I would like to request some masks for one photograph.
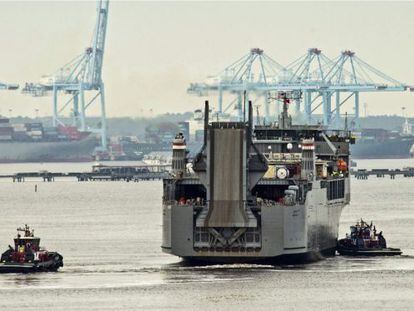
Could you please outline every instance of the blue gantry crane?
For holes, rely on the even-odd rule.
[[[45,96],[52,95],[53,101],[53,125],[58,126],[59,124],[64,125],[64,121],[62,120],[63,112],[72,107],[72,122],[82,131],[89,131],[100,134],[101,140],[101,149],[106,151],[107,147],[105,100],[104,84],[102,77],[103,60],[105,44],[108,16],[109,0],[99,0],[97,3],[97,18],[92,40],[91,46],[87,47],[85,51],[60,68],[52,75],[43,77],[39,83],[26,83],[22,92],[34,96]],[[87,125],[87,111],[96,103],[100,103],[100,123],[96,126]],[[58,100],[60,94],[65,94],[70,96],[68,101],[62,103]],[[90,98],[86,99],[85,92],[91,94]]]
[[[303,55],[286,66],[288,70],[291,74],[288,83],[303,93],[303,106],[302,108],[300,99],[296,101],[296,112],[303,110],[307,122],[310,123],[311,121],[312,112],[317,109],[312,110],[312,105],[318,97],[319,95],[315,96],[314,94],[321,94],[326,88],[325,86],[327,82],[326,77],[326,73],[333,65],[332,60],[325,56],[319,48],[309,48],[307,52]]]
[[[224,112],[235,103],[234,107],[237,112],[238,117],[241,118],[243,111],[243,104],[253,97],[264,99],[265,117],[270,116],[269,107],[269,99],[268,92],[281,83],[285,73],[286,68],[264,53],[264,51],[258,48],[252,48],[249,53],[240,58],[216,75],[207,79],[203,82],[199,83],[192,83],[187,90],[188,93],[201,96],[205,96],[211,93],[218,93],[218,100],[217,111],[219,115]],[[223,109],[223,93],[232,94],[236,96],[227,107]]]
[[[219,91],[219,110],[221,112],[223,92],[236,93],[240,95],[244,92],[251,95],[256,94],[261,95],[279,91],[291,91],[303,94],[302,101],[299,96],[294,96],[296,100],[296,112],[302,112],[308,123],[315,122],[314,116],[317,109],[322,106],[323,116],[322,123],[327,126],[341,126],[341,108],[350,98],[354,97],[354,121],[357,122],[359,117],[359,92],[403,91],[413,90],[413,88],[390,77],[361,59],[353,52],[345,49],[336,59],[331,59],[323,54],[319,48],[309,48],[307,53],[286,66],[282,65],[263,53],[263,50],[257,48],[251,50],[249,54],[228,67],[220,74],[202,83],[192,83],[187,91],[192,94],[205,95],[212,91]],[[269,99],[265,104],[265,118],[269,121]],[[253,62],[259,63],[259,69],[254,80]],[[335,108],[332,107],[332,98],[335,94]],[[264,65],[264,59],[268,65]],[[269,66],[272,70],[266,70]]]
[[[354,121],[358,121],[360,115],[359,92],[385,92],[383,91],[402,92],[412,90],[412,87],[393,78],[382,72],[369,64],[360,58],[352,50],[343,50],[337,58],[333,60],[333,64],[326,74],[326,80],[329,86],[328,96],[324,97],[324,124],[332,124],[332,121],[339,122],[340,118],[340,108],[347,100],[353,97],[354,101]],[[335,109],[331,108],[331,97],[335,92]],[[341,99],[341,95],[345,95],[345,99]]]

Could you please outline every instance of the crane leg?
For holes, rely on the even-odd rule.
[[[100,89],[100,93],[101,113],[101,140],[102,148],[105,150],[107,150],[107,140],[106,121],[106,117],[105,102],[105,98],[104,85],[105,84],[101,83]]]
[[[354,94],[354,102],[355,118],[355,122],[356,126],[358,126],[359,120],[359,93],[357,90]]]
[[[341,124],[341,119],[340,108],[341,104],[340,97],[340,93],[338,90],[336,93],[336,109],[335,114],[336,124],[337,128],[340,128]]]
[[[77,127],[78,126],[79,108],[79,94],[80,93],[76,92],[73,97],[73,125]]]
[[[53,122],[53,127],[57,127],[58,113],[58,105],[57,88],[55,84],[54,83],[53,90],[53,119],[52,124]]]
[[[86,131],[86,122],[85,117],[86,119],[85,112],[85,96],[83,87],[81,84],[79,93],[80,95],[80,103],[81,107],[80,114],[81,127],[81,131]]]

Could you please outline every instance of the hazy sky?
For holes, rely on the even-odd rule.
[[[398,80],[414,85],[414,3],[404,2],[271,2],[241,2],[211,3],[189,2],[129,2],[112,1],[110,5],[103,77],[106,84],[107,112],[109,116],[131,116],[148,115],[151,107],[155,113],[193,110],[201,105],[204,99],[185,94],[189,83],[202,80],[209,75],[217,73],[254,47],[260,47],[270,56],[284,65],[305,53],[308,47],[318,47],[328,56],[334,58],[344,49],[353,49],[364,60]],[[96,18],[94,1],[74,2],[14,2],[0,2],[0,81],[23,83],[27,81],[37,81],[42,75],[51,73],[80,53],[89,45]],[[52,110],[52,97],[34,98],[15,92],[0,91],[0,113],[7,114],[9,109],[13,109],[12,115],[33,115],[37,107],[40,115],[50,115]],[[361,94],[361,103],[367,102],[369,114],[400,114],[400,106],[406,106],[408,114],[414,116],[414,93]]]

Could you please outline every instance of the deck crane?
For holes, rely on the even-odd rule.
[[[43,77],[39,83],[26,83],[22,92],[34,96],[45,96],[52,95],[53,101],[53,126],[64,125],[62,118],[62,112],[72,107],[73,113],[73,124],[77,126],[81,131],[89,131],[100,134],[101,140],[101,149],[106,151],[107,147],[105,100],[104,83],[102,79],[102,72],[108,14],[109,0],[97,0],[97,18],[92,40],[91,46],[87,47],[83,53],[77,56],[59,69],[53,74],[49,76]],[[97,103],[99,98],[100,105],[100,122],[97,126],[93,127],[87,125],[87,112],[93,104]],[[69,100],[63,103],[58,102],[59,94],[65,94],[70,96]],[[86,90],[93,96],[87,100],[85,94]]]

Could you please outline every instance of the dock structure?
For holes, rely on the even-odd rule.
[[[362,180],[367,180],[369,176],[375,176],[378,178],[383,178],[388,175],[391,179],[395,179],[396,176],[399,175],[403,177],[414,177],[414,167],[406,167],[408,168],[398,169],[373,169],[369,170],[365,169],[360,169],[352,171],[351,170],[351,174],[355,176],[357,179]]]
[[[4,175],[0,175],[0,179],[10,179],[14,182],[25,182],[27,178],[34,179],[39,179],[45,182],[53,182],[57,178],[61,179],[63,178],[74,179],[80,182],[93,181],[124,181],[128,182],[132,181],[134,182],[152,180],[159,180],[165,178],[169,173],[171,165],[146,165],[128,166],[94,165],[91,172],[51,172],[47,171],[31,172],[21,172],[14,174]]]

